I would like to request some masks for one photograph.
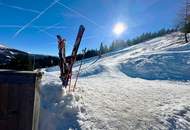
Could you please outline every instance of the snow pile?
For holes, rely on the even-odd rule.
[[[190,66],[190,51],[186,51],[182,52],[178,51],[179,52],[167,52],[154,54],[142,55],[138,57],[129,59],[126,63],[122,63],[121,66],[121,71],[128,75],[129,76],[133,77],[137,77],[150,80],[190,80],[190,72],[189,74]]]
[[[91,67],[91,70],[89,71],[84,71],[80,73],[80,77],[83,77],[94,76],[106,71],[106,68],[102,65],[97,65],[99,66]]]
[[[41,89],[41,105],[40,124],[39,129],[42,130],[59,130],[78,129],[82,127],[83,121],[83,120],[87,120],[84,118],[85,110],[81,101],[82,100],[80,95],[79,94],[71,93],[67,94],[65,89],[62,87],[61,82],[57,79],[53,78],[53,79],[48,78],[48,83],[46,79],[46,81],[42,82]],[[47,74],[43,76],[47,77],[51,76]]]
[[[190,80],[190,72],[189,74],[190,66],[190,43],[184,44],[180,37],[180,33],[174,33],[174,34],[163,37],[157,38],[146,42],[135,46],[130,48],[128,54],[129,54],[128,58],[123,58],[121,63],[119,67],[120,71],[131,77],[136,78],[136,77],[151,80],[180,80],[185,81]]]

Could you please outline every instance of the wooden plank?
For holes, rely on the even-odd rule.
[[[36,79],[35,96],[34,103],[33,118],[33,123],[32,130],[38,130],[39,124],[40,109],[40,87],[39,89],[40,79],[41,75],[39,75],[40,77]]]
[[[0,119],[2,119],[6,118],[7,114],[8,102],[8,85],[6,84],[4,84],[3,87],[0,87]]]
[[[10,71],[6,71],[4,72],[0,72],[0,85],[7,83],[12,84],[32,84],[34,83],[36,79],[35,79],[37,74],[35,73],[19,73],[17,74],[16,72],[12,71],[8,72]]]
[[[19,120],[18,118],[19,122],[19,130],[31,130],[32,128],[33,111],[34,103],[34,84],[29,84],[31,85],[20,85],[19,88],[19,98],[18,96],[19,102]],[[24,125],[23,123],[24,121]]]
[[[31,72],[24,72],[8,71],[10,70],[2,71],[1,69],[0,74],[0,130],[37,130],[38,126],[39,114],[40,107],[39,87],[38,89],[39,85],[40,78],[37,73]]]

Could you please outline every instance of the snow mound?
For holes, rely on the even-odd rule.
[[[40,130],[61,130],[76,129],[80,129],[82,124],[85,119],[83,119],[83,114],[85,114],[85,110],[83,106],[80,102],[80,96],[73,93],[67,94],[64,88],[62,88],[61,84],[57,82],[52,82],[54,81],[43,84],[42,83],[41,90],[41,104],[40,123],[40,127],[39,125]]]
[[[91,67],[87,70],[85,70],[80,73],[80,77],[87,77],[97,75],[107,71],[105,66],[101,65],[97,65],[99,66],[95,66]]]
[[[146,55],[142,55],[138,57],[130,59],[125,63],[122,63],[120,69],[123,72],[129,76],[133,77],[137,77],[150,80],[190,80],[190,72],[189,74],[190,66],[190,51],[184,52],[182,52],[178,51],[180,52],[154,54]]]
[[[190,43],[185,44],[181,38],[181,34],[179,33],[172,33],[174,34],[167,35],[163,37],[161,37],[133,46],[130,49],[129,47],[127,52],[123,50],[124,53],[121,55],[119,54],[114,57],[115,56],[111,56],[119,60],[121,62],[117,65],[119,69],[119,70],[128,76],[135,78],[141,78],[149,80],[172,80],[185,81],[190,80],[190,76],[189,72],[190,68]]]

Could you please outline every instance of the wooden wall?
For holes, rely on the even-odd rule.
[[[40,108],[39,89],[39,84],[40,78],[37,73],[31,72],[23,72],[4,70],[0,70],[0,130],[37,130],[38,126],[39,112]]]

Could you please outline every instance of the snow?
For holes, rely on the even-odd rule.
[[[56,79],[48,80],[50,82],[46,82],[47,80],[43,82],[42,85],[43,86],[41,89],[41,113],[40,120],[41,120],[40,124],[39,129],[44,130],[55,130],[53,129],[59,130],[63,130],[71,128],[75,128],[79,129],[80,127],[79,121],[82,120],[82,114],[84,111],[84,109],[79,100],[81,96],[73,93],[66,94],[66,90],[63,88],[62,87],[60,82],[57,77]],[[81,112],[81,118],[79,115]]]
[[[0,44],[0,48],[8,48],[2,44]]]
[[[97,130],[125,130],[129,129],[142,130],[146,129],[151,130],[161,130],[159,129],[173,130],[177,129],[186,130],[190,130],[190,74],[190,50],[189,52],[190,44],[184,44],[180,35],[180,33],[173,33],[173,34],[158,38],[130,47],[103,55],[101,58],[96,57],[85,60],[78,82],[76,92],[68,93],[68,90],[63,89],[61,86],[61,82],[59,79],[59,67],[55,67],[44,69],[44,74],[41,87],[41,102],[40,130],[55,130],[80,129],[84,130],[88,129]],[[79,64],[76,62],[74,69],[72,82],[74,80]]]
[[[164,80],[168,79],[169,80],[190,80],[190,72],[189,74],[190,67],[189,63],[190,59],[190,51],[183,52],[177,51],[179,52],[160,53],[154,54],[142,55],[137,58],[133,58],[128,60],[126,63],[122,63],[121,66],[121,71],[132,77],[139,77],[145,79],[156,80],[154,79]]]

